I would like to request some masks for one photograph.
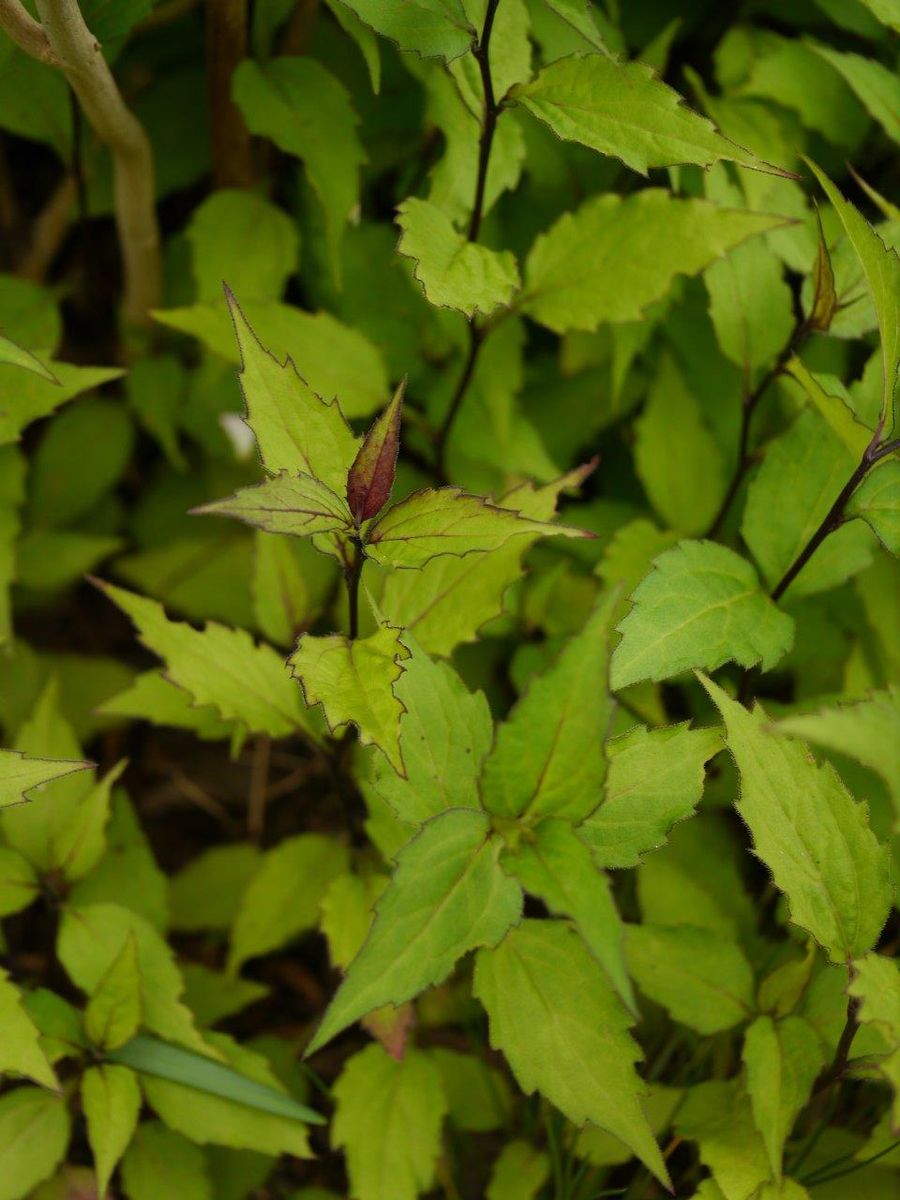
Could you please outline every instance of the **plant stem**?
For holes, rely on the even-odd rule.
[[[100,140],[110,148],[114,165],[114,205],[125,276],[124,310],[127,321],[149,327],[151,310],[159,304],[161,284],[160,240],[155,210],[154,172],[151,147],[144,130],[124,102],[99,45],[84,21],[77,0],[37,0],[37,7],[48,44]],[[15,5],[6,0],[1,18]]]
[[[457,415],[472,380],[480,349],[485,336],[485,330],[475,324],[474,319],[470,319],[468,326],[469,336],[469,349],[459,380],[435,439],[435,448],[436,470],[441,480],[446,483],[445,456],[447,441]]]
[[[344,571],[348,597],[349,617],[349,639],[352,641],[357,639],[359,631],[359,588],[365,557],[361,542],[357,539],[353,539],[354,552],[352,560],[347,566]]]
[[[271,745],[271,738],[261,734],[256,740],[251,761],[251,774],[248,801],[247,818],[247,832],[250,839],[257,842],[261,839],[264,830],[266,803],[268,796],[268,785]]]
[[[900,1140],[896,1140],[875,1154],[863,1160],[856,1162],[841,1170],[825,1175],[821,1171],[813,1173],[802,1181],[804,1185],[810,1188],[817,1186],[856,1172],[890,1153],[900,1145]]]
[[[772,601],[778,601],[828,535],[838,528],[844,520],[844,510],[857,488],[871,468],[884,457],[898,448],[898,440],[879,444],[880,429],[877,429],[856,468],[814,533],[780,580],[771,593]]]
[[[482,32],[473,52],[479,67],[484,95],[484,113],[479,145],[479,155],[477,171],[475,197],[467,237],[471,243],[477,240],[483,215],[485,192],[490,156],[499,110],[495,98],[489,58],[489,49],[494,20],[500,0],[488,0]]]
[[[24,51],[38,60],[59,67],[60,63],[41,24],[30,15],[19,0],[0,0],[0,28]]]
[[[813,1091],[813,1096],[821,1094],[842,1077],[846,1069],[853,1040],[859,1028],[858,1017],[859,1001],[852,996],[848,1002],[846,1020],[836,1048],[835,1054],[831,1064],[820,1076]]]
[[[205,13],[211,139],[214,180],[217,187],[250,187],[253,181],[251,138],[242,115],[231,96],[232,78],[235,70],[247,56],[248,26],[248,0],[206,0]]]
[[[480,138],[474,202],[467,234],[468,242],[476,242],[479,233],[484,212],[486,185],[492,147],[499,111],[494,92],[489,53],[492,30],[499,0],[488,0],[483,27],[473,53],[478,64],[482,83],[484,108]],[[435,455],[436,469],[440,478],[446,481],[445,457],[448,438],[471,381],[486,331],[477,325],[474,316],[468,319],[469,349],[459,381],[435,439]]]
[[[752,460],[749,450],[750,428],[753,413],[770,386],[781,375],[790,359],[811,331],[806,321],[802,321],[795,326],[790,337],[773,364],[753,390],[743,398],[736,468],[717,512],[706,534],[707,538],[716,538],[719,534],[725,519],[745,477]]]

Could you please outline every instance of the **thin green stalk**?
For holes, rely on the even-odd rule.
[[[888,1154],[900,1145],[900,1138],[867,1159],[862,1160],[843,1170],[835,1172],[829,1175],[814,1175],[806,1177],[802,1182],[808,1187],[814,1187],[854,1173],[860,1170]]]

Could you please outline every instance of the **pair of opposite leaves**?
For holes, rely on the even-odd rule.
[[[366,434],[346,472],[345,497],[340,496],[331,484],[311,472],[280,471],[259,484],[241,489],[231,497],[199,507],[194,512],[232,516],[271,532],[308,536],[328,534],[338,538],[338,555],[348,569],[357,556],[348,559],[346,540],[377,562],[399,567],[420,567],[437,555],[493,550],[516,534],[534,533],[588,538],[594,535],[571,527],[531,519],[455,487],[425,488],[386,508],[394,485],[399,447],[405,380]],[[226,293],[242,354],[242,383],[247,367],[247,352],[269,354],[254,335],[229,288]],[[334,419],[351,438],[339,406],[334,407]],[[289,359],[282,368],[295,375]]]

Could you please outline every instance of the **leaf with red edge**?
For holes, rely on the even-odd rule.
[[[406,383],[405,378],[397,388],[390,403],[375,421],[367,433],[347,476],[347,500],[357,526],[378,514],[389,499],[394,482],[399,446],[402,406]]]

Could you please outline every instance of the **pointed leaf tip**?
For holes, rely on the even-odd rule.
[[[395,391],[393,398],[368,431],[347,476],[347,500],[357,527],[380,512],[390,497],[395,477],[400,438],[402,406],[406,385],[405,376]]]

